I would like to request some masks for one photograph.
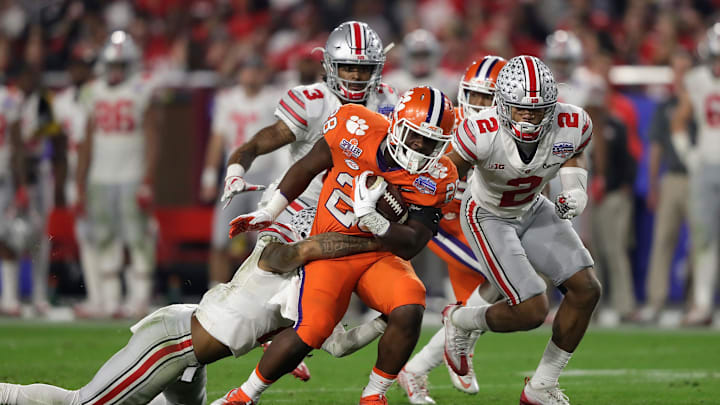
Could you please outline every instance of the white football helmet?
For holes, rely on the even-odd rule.
[[[583,55],[583,51],[581,42],[575,34],[571,32],[563,30],[557,30],[547,37],[546,44],[543,54],[544,59],[548,62],[559,79],[564,80],[568,79],[571,75],[573,71],[582,61]]]
[[[436,70],[441,58],[441,48],[435,36],[429,31],[422,29],[417,29],[407,34],[403,39],[404,57],[404,61],[405,69],[415,77],[421,78],[429,75]]]
[[[386,59],[381,39],[366,23],[353,21],[343,23],[332,31],[326,43],[323,58],[323,64],[326,74],[326,82],[329,88],[342,100],[354,103],[361,103],[365,101],[381,80],[381,73]],[[373,70],[370,79],[366,81],[357,81],[341,79],[339,75],[339,65],[351,64],[371,66]],[[363,87],[359,89],[353,88],[358,85]]]
[[[713,58],[720,56],[720,22],[717,22],[707,30],[705,37],[699,42],[697,51],[700,58],[706,61]]]
[[[558,97],[557,86],[551,71],[540,59],[532,56],[524,55],[512,58],[501,70],[498,76],[495,98],[502,125],[508,129],[511,135],[519,142],[530,143],[538,142],[551,126]],[[512,107],[523,109],[544,109],[543,119],[537,124],[526,122],[520,122],[512,120]]]
[[[103,75],[107,75],[109,65],[114,64],[121,64],[125,65],[125,79],[140,69],[141,54],[139,49],[130,35],[124,31],[119,30],[111,33],[108,40],[101,51],[99,57],[100,69]]]

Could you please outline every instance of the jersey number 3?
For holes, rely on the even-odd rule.
[[[515,190],[507,191],[503,192],[499,207],[510,207],[524,204],[532,200],[535,196],[535,189],[542,183],[543,177],[531,176],[529,177],[512,179],[507,182],[507,185],[518,187],[525,185],[528,185],[525,187],[519,188]],[[518,200],[516,197],[525,194],[529,194]]]

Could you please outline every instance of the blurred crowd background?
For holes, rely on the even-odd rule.
[[[293,86],[322,80],[321,53],[312,49],[324,46],[328,33],[344,20],[366,21],[380,36],[385,45],[392,43],[382,80],[403,90],[402,74],[428,79],[454,99],[462,73],[471,61],[492,53],[507,58],[523,53],[545,58],[546,39],[558,29],[574,33],[582,47],[575,62],[603,82],[603,90],[589,96],[587,104],[602,107],[610,118],[609,165],[617,169],[607,171],[603,192],[591,193],[591,203],[598,207],[614,191],[621,192],[628,204],[607,215],[619,221],[609,232],[619,237],[613,245],[592,239],[607,218],[593,219],[592,206],[581,235],[595,256],[606,288],[603,323],[646,322],[675,323],[662,317],[664,308],[686,310],[691,292],[692,264],[687,260],[690,243],[682,207],[668,214],[674,223],[653,248],[658,221],[662,181],[665,176],[686,177],[685,169],[668,158],[669,132],[667,102],[673,98],[682,73],[698,62],[697,45],[720,15],[719,0],[615,0],[498,0],[476,1],[450,0],[341,1],[255,0],[140,0],[134,1],[0,0],[0,84],[42,94],[52,104],[53,95],[72,84],[70,66],[79,60],[91,63],[113,30],[126,30],[141,48],[143,73],[155,82],[159,148],[155,180],[153,213],[158,225],[157,264],[153,277],[153,305],[197,299],[212,280],[222,281],[223,275],[208,275],[214,205],[224,176],[223,162],[230,150],[220,145],[224,158],[215,158],[208,149],[214,135],[236,137],[232,143],[241,144],[253,133],[222,134],[223,126],[214,123],[217,95],[234,86],[249,86],[267,93],[264,109],[271,115],[282,92]],[[74,210],[62,192],[56,192],[44,225],[50,242],[47,297],[32,295],[39,288],[29,280],[37,259],[24,258],[20,280],[20,297],[36,305],[32,313],[43,314],[84,299],[85,290],[73,226]],[[426,252],[415,266],[441,309],[449,291],[443,262]],[[254,243],[252,237],[234,239],[227,248],[230,254],[227,275],[245,257]],[[268,158],[255,181],[268,183],[287,166],[287,157],[281,153]],[[9,315],[28,315],[27,311],[2,310]],[[417,29],[428,31],[418,40]],[[665,254],[653,259],[653,250]],[[625,142],[610,142],[618,135]]]

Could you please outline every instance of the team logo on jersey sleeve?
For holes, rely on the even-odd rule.
[[[574,144],[567,142],[559,142],[553,144],[552,150],[552,154],[561,158],[566,158],[571,155],[574,151]]]
[[[358,117],[359,116],[352,115],[346,122],[346,130],[351,134],[360,136],[365,135],[365,131],[370,127],[366,124],[366,120]]]
[[[415,186],[420,193],[426,194],[435,195],[437,188],[436,182],[429,178],[424,176],[418,176],[414,181],[413,185]]]
[[[340,143],[340,148],[346,156],[354,158],[358,158],[362,154],[363,150],[357,146],[359,140],[355,139],[348,140],[343,138]]]

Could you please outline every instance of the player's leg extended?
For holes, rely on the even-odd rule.
[[[37,384],[26,386],[12,385],[0,386],[0,392],[9,397],[10,401],[0,403],[38,404],[145,404],[186,374],[190,381],[193,368],[201,368],[194,354],[191,334],[190,317],[196,306],[186,305],[173,305],[161,309],[145,318],[133,327],[134,333],[127,345],[117,353],[102,366],[88,384],[76,391],[70,391],[47,385]],[[183,403],[200,404],[205,402],[193,401],[194,397],[187,397]]]
[[[30,249],[30,253],[32,262],[32,278],[33,282],[32,297],[33,304],[38,312],[43,313],[47,311],[48,307],[47,296],[49,268],[50,241],[46,234],[46,229],[48,216],[52,206],[52,178],[47,167],[40,167],[43,173],[38,179],[37,183],[29,187],[30,209],[36,219],[31,222],[37,243]]]
[[[368,306],[388,316],[388,325],[378,344],[378,358],[370,376],[370,381],[363,391],[362,397],[383,396],[409,358],[419,338],[425,303],[425,289],[409,262],[393,255],[385,257],[374,264],[361,276],[355,289],[359,296]]]
[[[720,180],[715,178],[720,166],[704,165],[691,173],[690,184],[690,191],[689,216],[691,228],[691,242],[694,267],[693,282],[693,301],[691,310],[684,319],[684,323],[692,325],[708,324],[712,322],[712,309],[719,262],[718,257],[718,244],[720,240],[719,218],[720,212],[720,189]]]
[[[97,249],[93,245],[89,233],[87,221],[85,218],[76,218],[75,223],[75,234],[79,249],[80,261],[86,293],[86,301],[75,307],[76,316],[83,317],[98,317],[103,315],[103,301],[100,266],[101,267]]]
[[[130,316],[144,316],[151,302],[155,267],[156,241],[157,227],[154,217],[149,213],[143,211],[137,201],[136,196],[137,185],[126,185],[121,188],[120,208],[122,221],[121,226],[123,237],[129,249],[131,266],[126,274],[126,282],[128,290],[125,308]]]

